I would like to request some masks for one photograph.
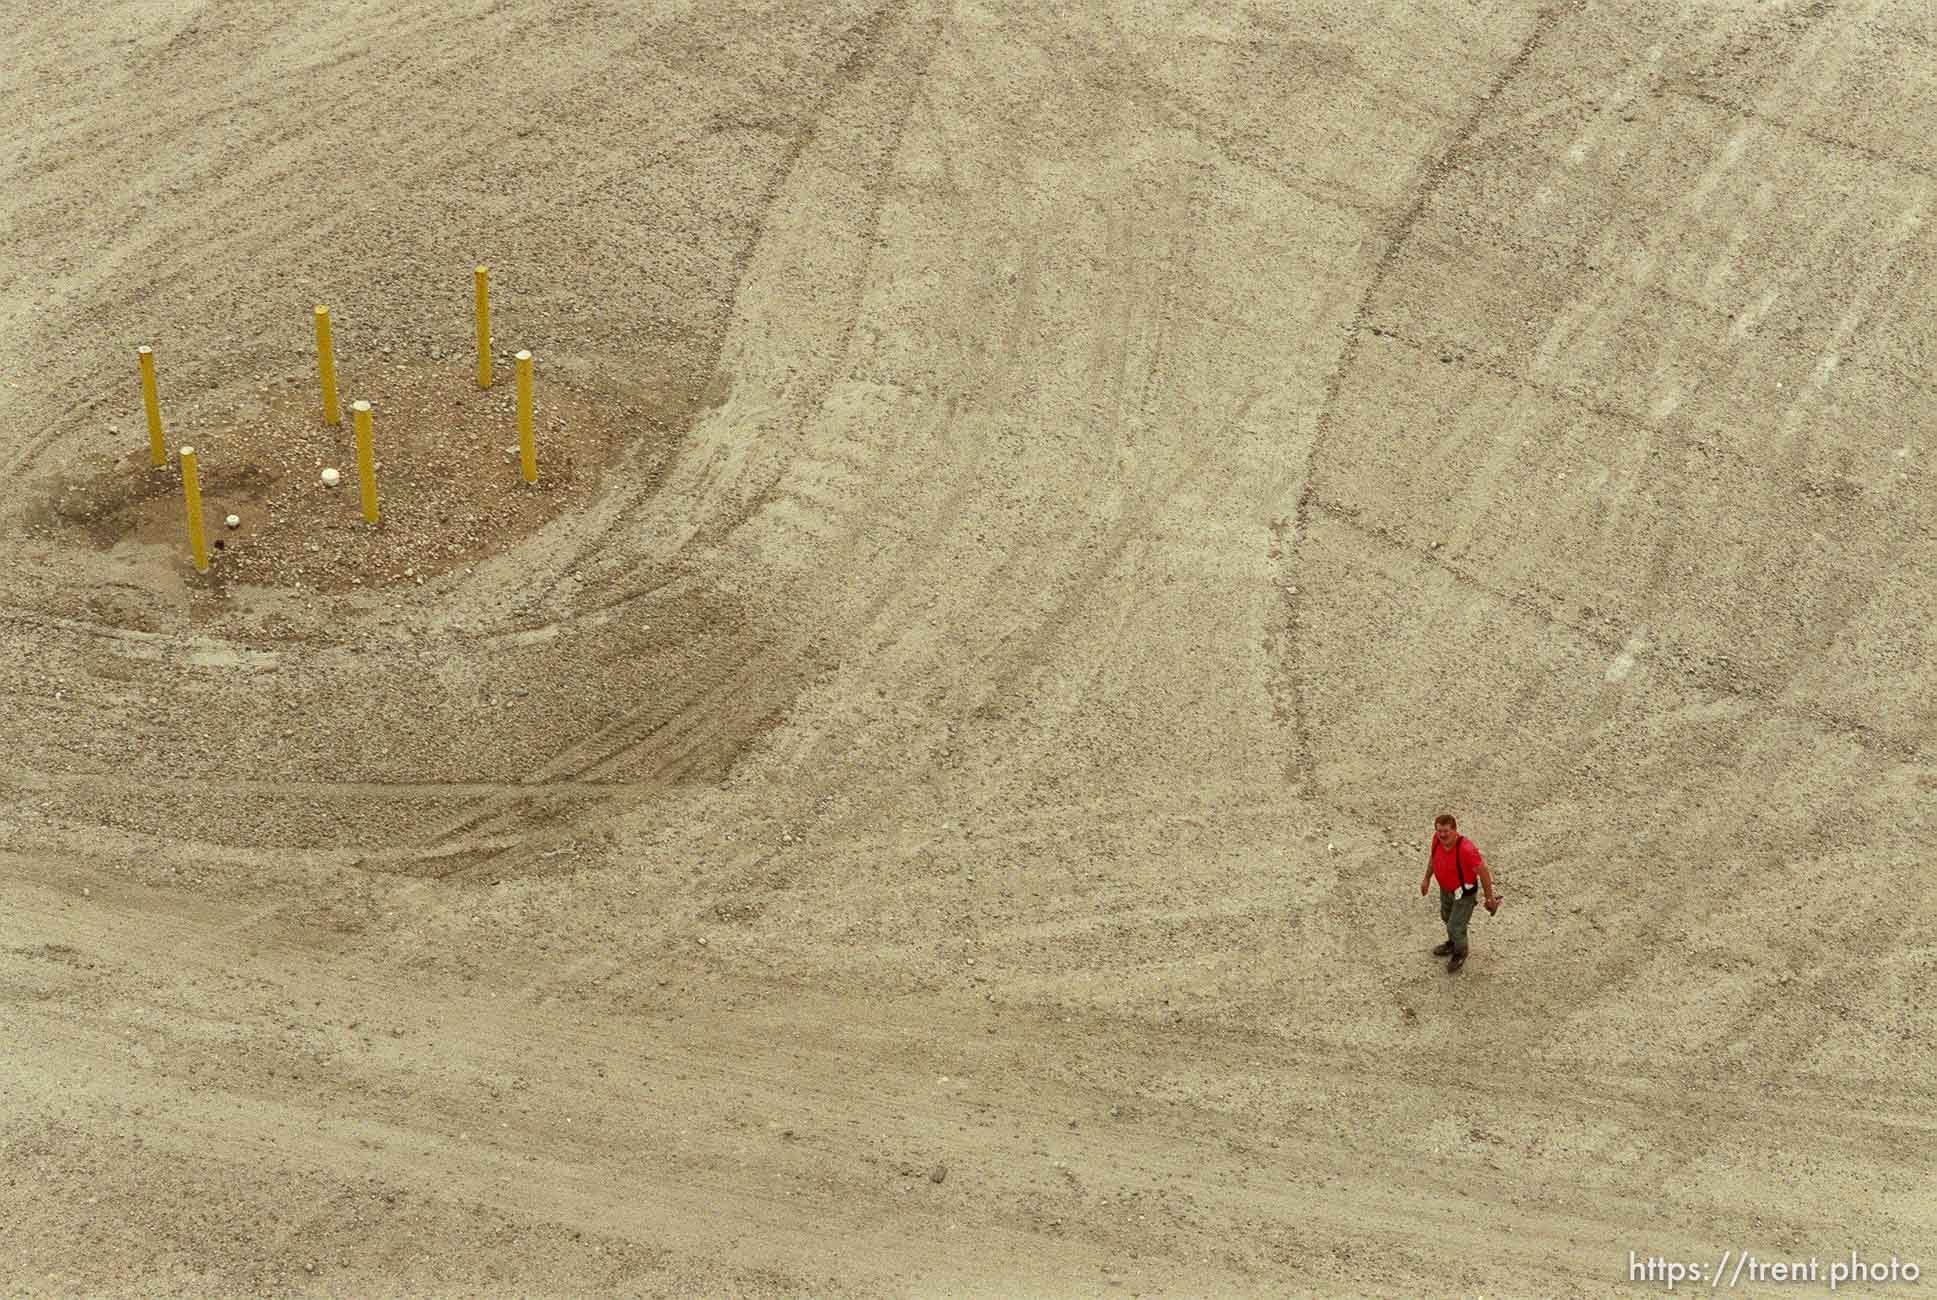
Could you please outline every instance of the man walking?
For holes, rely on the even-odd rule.
[[[1468,951],[1467,927],[1483,887],[1488,914],[1496,913],[1500,903],[1485,863],[1476,846],[1469,839],[1458,834],[1456,819],[1449,813],[1441,813],[1435,820],[1434,834],[1429,846],[1429,862],[1420,890],[1423,897],[1436,878],[1440,889],[1440,913],[1447,930],[1447,940],[1433,949],[1434,956],[1449,956],[1448,973],[1457,972],[1464,964]]]

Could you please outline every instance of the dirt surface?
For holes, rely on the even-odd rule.
[[[1937,949],[1932,321],[1937,27],[1919,3],[1091,5],[177,3],[28,5],[0,36],[0,366],[9,565],[0,607],[0,1290],[9,1295],[1601,1295],[1664,1290],[1630,1278],[1630,1256],[1888,1259],[1937,1273]],[[1505,892],[1457,976],[1431,957],[1439,918],[1418,887],[1433,813],[1455,810]],[[322,424],[311,327],[328,303],[344,395],[375,407],[383,521],[363,524],[348,428]],[[196,445],[217,552],[207,575],[190,565],[176,465],[150,466],[134,349],[154,347],[168,446]],[[537,355],[539,484],[519,480],[507,352]],[[497,379],[475,385],[471,268],[492,266]]]

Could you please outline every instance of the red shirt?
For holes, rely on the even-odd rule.
[[[1478,888],[1478,869],[1484,862],[1476,846],[1463,835],[1457,837],[1453,849],[1448,849],[1441,845],[1435,833],[1430,842],[1430,862],[1434,876],[1440,887],[1450,893],[1457,892],[1462,883]],[[1458,859],[1458,869],[1455,865],[1455,853]]]

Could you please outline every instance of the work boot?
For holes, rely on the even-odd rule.
[[[1449,974],[1458,972],[1462,967],[1466,959],[1466,952],[1454,952],[1449,960],[1447,968]]]
[[[1432,950],[1432,955],[1439,957],[1445,957],[1450,956],[1453,952],[1453,945],[1450,939],[1441,943]]]

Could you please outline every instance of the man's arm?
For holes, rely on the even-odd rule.
[[[1498,906],[1500,901],[1495,891],[1489,871],[1482,858],[1477,862],[1477,873],[1483,888],[1486,901],[1489,911],[1495,910]]]

